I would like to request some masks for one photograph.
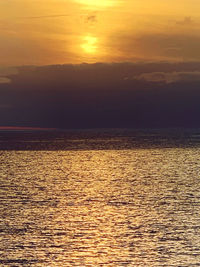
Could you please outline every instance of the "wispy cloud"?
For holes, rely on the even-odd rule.
[[[23,17],[21,18],[26,19],[45,19],[48,18],[46,19],[51,18],[63,17],[67,17],[70,15],[68,14],[54,14],[56,15],[51,15],[37,16]]]
[[[0,76],[4,76],[3,77],[11,75],[18,74],[18,69],[14,67],[1,67],[0,65]]]
[[[90,23],[94,23],[97,22],[97,16],[95,15],[89,15],[91,16],[87,16],[86,21],[86,22]]]
[[[11,83],[11,80],[9,78],[5,77],[0,77],[0,84],[6,84]]]
[[[182,20],[176,22],[176,24],[186,26],[184,25],[189,25],[193,24],[193,21],[191,17],[188,16],[186,17]]]
[[[173,73],[160,72],[144,73],[134,77],[134,79],[147,81],[148,82],[160,82],[169,83],[173,83],[181,81],[189,82],[192,81],[200,81],[200,71],[195,71],[193,72],[171,72]]]

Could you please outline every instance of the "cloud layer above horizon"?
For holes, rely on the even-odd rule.
[[[14,75],[14,70],[1,70],[0,79],[9,79],[9,83],[0,83],[0,126],[32,127],[72,129],[77,128],[106,128],[177,127],[200,127],[200,107],[199,103],[200,95],[200,62],[176,63],[158,63],[128,63],[64,65],[54,65],[42,67],[30,66],[17,68]]]

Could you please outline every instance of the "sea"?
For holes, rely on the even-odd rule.
[[[33,266],[40,267],[91,266],[176,267],[192,267],[200,266],[200,129],[191,129],[121,130],[117,129],[107,130],[98,130],[50,131],[0,131],[0,266]]]

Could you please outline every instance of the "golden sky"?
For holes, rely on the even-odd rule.
[[[149,61],[181,61],[200,60],[199,50],[200,44],[200,21],[199,16],[200,4],[199,0],[122,0],[27,0],[0,0],[0,65],[38,65],[72,63],[74,64],[83,62],[92,63],[96,62]]]

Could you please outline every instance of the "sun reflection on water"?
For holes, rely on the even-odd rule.
[[[0,221],[1,239],[0,248],[1,252],[0,265],[5,266],[61,266],[166,266],[188,266],[189,261],[191,266],[198,266],[200,253],[199,246],[199,193],[200,189],[199,180],[199,148],[130,149],[126,150],[110,149],[98,150],[87,150],[88,141],[79,139],[81,146],[85,150],[53,151],[1,151],[0,158],[2,163],[0,167],[1,173],[0,203],[1,215]]]

